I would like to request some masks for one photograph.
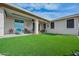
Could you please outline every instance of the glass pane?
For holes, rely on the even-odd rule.
[[[24,30],[24,21],[22,20],[15,20],[15,26],[16,32],[20,33],[21,32]]]

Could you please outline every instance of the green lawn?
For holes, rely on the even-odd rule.
[[[38,35],[34,35],[24,36],[9,38],[4,38],[0,39],[0,54],[5,55],[12,55],[13,56],[18,55],[22,55],[26,56],[24,55],[31,56],[41,56],[39,55],[44,56],[59,56],[64,55],[64,56],[68,55],[72,55],[72,52],[78,50],[79,50],[79,38],[78,40],[77,36],[67,35],[54,35],[44,34],[40,34]]]

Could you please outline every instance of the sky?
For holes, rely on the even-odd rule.
[[[15,5],[29,11],[44,18],[50,20],[52,20],[62,17],[74,14],[78,14],[79,12],[79,3],[16,3],[13,5]]]

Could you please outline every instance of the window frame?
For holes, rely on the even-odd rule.
[[[50,23],[50,28],[53,29],[55,28],[55,23],[53,22]]]
[[[66,23],[67,21],[66,25],[67,23],[66,27],[69,28],[74,28],[75,27],[74,24],[74,19],[67,19]]]

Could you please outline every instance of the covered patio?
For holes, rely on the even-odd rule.
[[[47,23],[43,21],[36,19],[31,18],[26,16],[25,18],[25,16],[14,13],[7,11],[9,10],[4,10],[5,19],[4,20],[4,35],[9,35],[22,34],[22,35],[25,34],[36,34],[41,33],[46,31],[46,27]]]
[[[18,7],[8,4],[6,4],[2,3],[1,5],[0,3],[0,36],[8,35],[12,35],[13,33],[13,35],[18,34],[38,34],[44,32],[46,32],[48,22],[50,22],[48,20],[41,17],[32,13]]]

